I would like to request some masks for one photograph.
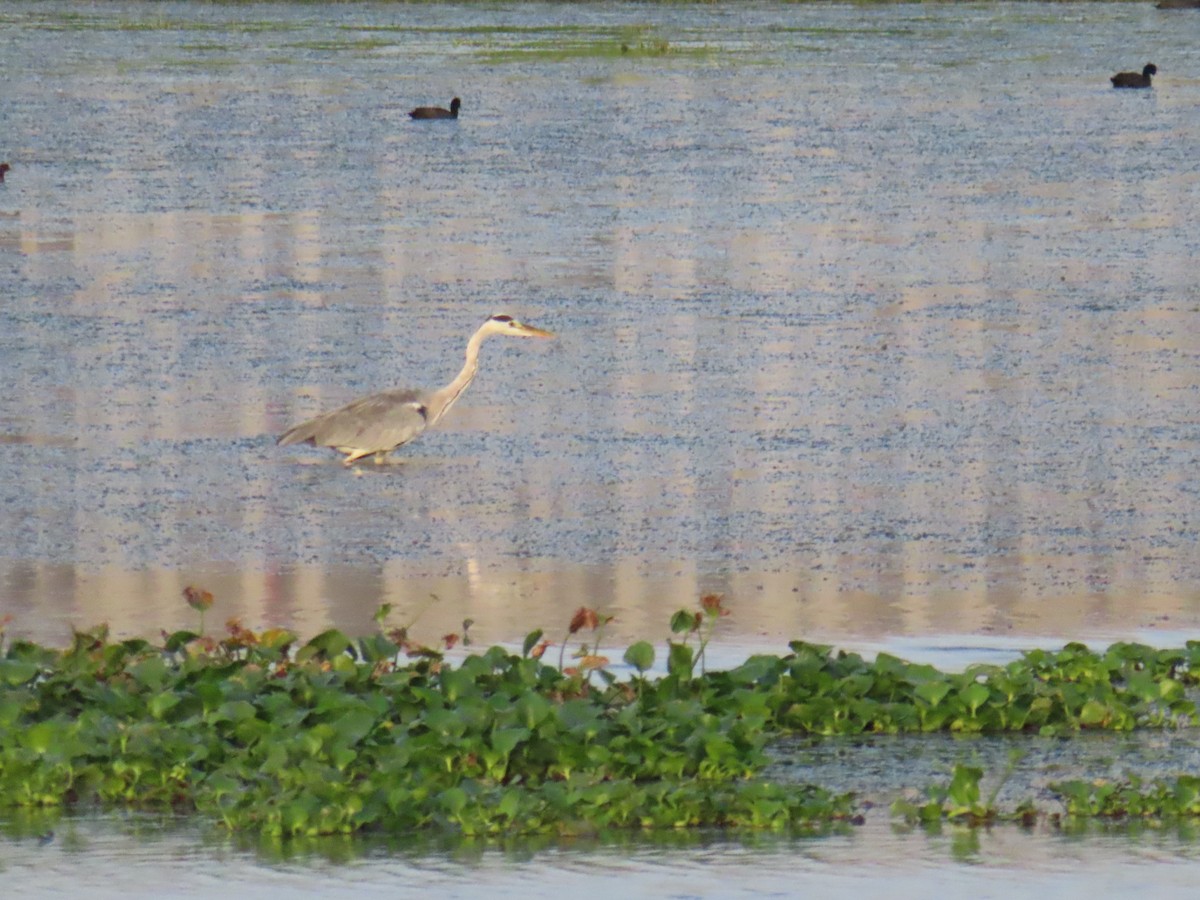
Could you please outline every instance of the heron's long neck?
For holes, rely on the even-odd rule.
[[[435,392],[427,406],[430,426],[437,422],[450,408],[470,384],[477,373],[479,352],[486,335],[482,329],[472,336],[467,345],[465,362],[463,368],[452,382]]]

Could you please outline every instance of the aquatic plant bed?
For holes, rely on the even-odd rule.
[[[1100,653],[1073,643],[1056,652],[1030,651],[1007,665],[981,665],[956,674],[882,655],[873,660],[796,640],[782,656],[756,656],[730,671],[701,671],[702,652],[719,609],[676,616],[665,675],[650,677],[656,650],[642,641],[625,651],[626,676],[616,676],[594,646],[565,663],[547,659],[540,631],[530,635],[521,653],[494,647],[448,663],[440,652],[411,644],[402,629],[355,639],[331,630],[304,642],[286,630],[251,631],[231,622],[224,640],[181,631],[157,640],[112,640],[104,627],[76,633],[72,645],[60,650],[18,640],[0,644],[0,808],[82,805],[197,812],[232,829],[301,835],[375,830],[486,835],[712,826],[818,830],[861,820],[860,789],[844,770],[836,785],[810,784],[825,768],[804,757],[831,748],[845,762],[885,735],[1002,735],[1018,753],[1020,741],[1082,740],[1087,732],[1155,729],[1168,734],[1196,724],[1195,686],[1200,643],[1172,651],[1119,643]],[[1193,770],[1101,781],[1071,778],[1049,786],[1058,804],[1048,809],[1029,800],[1002,808],[981,793],[982,767],[954,761],[940,783],[913,785],[917,794],[896,803],[892,813],[917,823],[952,818],[970,822],[1087,816],[1150,818],[1200,814],[1200,776]]]

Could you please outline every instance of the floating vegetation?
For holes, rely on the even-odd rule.
[[[476,51],[485,62],[494,63],[529,61],[557,62],[577,59],[666,58],[708,59],[718,52],[708,44],[696,42],[691,35],[684,34],[672,42],[648,25],[606,27],[500,28],[492,27],[473,29],[463,34],[461,40],[476,47]]]
[[[634,41],[615,40],[603,39],[533,41],[479,49],[479,55],[485,63],[498,63],[527,61],[558,62],[586,58],[602,59],[671,58],[702,60],[714,57],[718,51],[707,45],[674,44],[664,39],[654,39]]]
[[[1147,780],[1136,774],[1130,774],[1123,780],[1072,780],[1056,782],[1050,788],[1065,801],[1067,816],[1116,820],[1161,820],[1200,816],[1200,774],[1184,774],[1172,778]]]
[[[201,813],[233,830],[295,836],[379,830],[479,836],[592,833],[612,829],[674,829],[701,826],[819,831],[862,821],[853,794],[764,775],[780,737],[948,732],[1071,735],[1087,730],[1161,729],[1196,725],[1195,686],[1200,642],[1175,651],[1121,643],[1099,653],[1074,643],[1057,652],[1031,651],[1012,663],[947,673],[882,654],[875,661],[796,640],[784,656],[755,656],[730,671],[703,671],[704,652],[725,612],[719,596],[674,616],[661,675],[655,645],[639,640],[623,652],[627,675],[618,675],[599,646],[609,618],[584,607],[572,617],[556,665],[545,661],[550,644],[539,630],[529,634],[519,654],[496,646],[449,663],[445,648],[466,643],[467,627],[431,648],[412,641],[407,627],[388,627],[386,606],[376,616],[380,631],[357,639],[332,629],[306,640],[280,628],[254,632],[231,620],[222,639],[185,630],[159,640],[112,640],[104,627],[78,632],[65,651],[0,637],[0,807],[32,808],[87,804]],[[1057,817],[1200,815],[1200,776],[1190,773],[1149,783],[1062,782],[1053,786],[1064,804]],[[1006,813],[980,791],[983,768],[956,764],[948,784],[926,788],[924,800],[897,802],[892,813],[911,823],[1029,821],[1042,815],[1030,802]],[[208,591],[191,586],[184,598],[201,616],[213,602]],[[568,660],[565,645],[580,642]]]

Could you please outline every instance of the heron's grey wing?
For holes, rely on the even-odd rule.
[[[277,443],[283,445],[306,442],[319,446],[356,449],[371,452],[390,450],[411,440],[424,431],[427,425],[425,392],[408,389],[396,389],[360,398],[342,407],[296,426],[280,437]]]

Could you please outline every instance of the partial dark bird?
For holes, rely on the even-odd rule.
[[[1145,66],[1140,74],[1133,72],[1123,72],[1112,76],[1110,80],[1115,88],[1151,88],[1151,76],[1157,74],[1157,67],[1152,63]]]
[[[7,172],[11,170],[11,166],[6,162],[0,162],[0,182],[4,182],[4,177]]]
[[[520,322],[507,315],[494,315],[484,322],[468,341],[464,366],[456,378],[443,388],[433,391],[406,389],[392,389],[360,398],[340,408],[297,425],[278,438],[277,445],[302,443],[333,448],[346,455],[342,462],[348,465],[363,457],[374,454],[376,463],[382,463],[389,452],[409,442],[437,423],[470,384],[476,375],[480,348],[485,339],[493,335],[552,338],[553,333]]]
[[[451,102],[449,109],[438,107],[419,107],[414,109],[409,112],[410,117],[414,119],[457,119],[461,104],[460,98],[454,97]]]

